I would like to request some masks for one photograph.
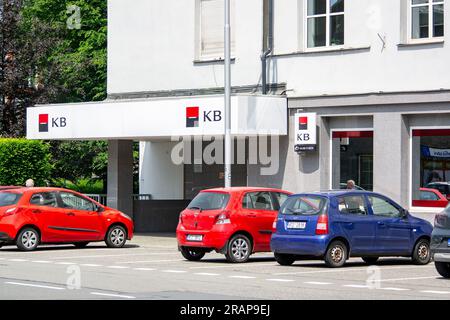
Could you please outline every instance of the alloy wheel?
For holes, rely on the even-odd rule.
[[[249,247],[248,242],[241,238],[238,238],[233,242],[231,247],[231,251],[233,255],[236,260],[241,260],[245,259],[248,255],[249,251]]]
[[[24,247],[28,249],[30,249],[36,246],[38,237],[36,233],[30,230],[22,234],[21,241]]]
[[[119,246],[124,242],[125,238],[125,234],[122,229],[118,228],[116,228],[112,230],[110,237],[111,241],[114,245]]]

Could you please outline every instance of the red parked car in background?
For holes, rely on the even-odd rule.
[[[0,191],[0,247],[7,244],[16,244],[20,250],[30,251],[36,249],[38,245],[43,243],[54,244],[72,243],[77,247],[84,247],[90,242],[105,241],[108,247],[118,248],[123,247],[127,239],[131,239],[133,235],[133,222],[128,216],[121,212],[103,205],[79,193],[69,190],[57,188],[14,188]]]
[[[244,187],[234,187],[232,188],[218,188],[201,191],[191,202],[185,210],[181,212],[177,229],[177,237],[179,249],[186,259],[192,261],[198,261],[208,252],[215,251],[225,254],[227,260],[231,262],[246,262],[252,253],[259,252],[270,252],[270,241],[274,222],[281,205],[291,193],[279,189]]]

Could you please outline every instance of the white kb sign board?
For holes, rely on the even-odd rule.
[[[295,117],[294,125],[295,125],[295,152],[310,151],[315,151],[317,144],[317,131],[316,127],[317,121],[317,113],[296,113],[294,117]]]

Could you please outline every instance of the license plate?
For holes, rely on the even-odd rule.
[[[450,247],[450,239],[448,239],[448,247]]]
[[[187,241],[191,241],[200,242],[203,240],[203,235],[187,235]]]
[[[306,222],[296,222],[290,221],[289,223],[288,221],[287,228],[290,229],[305,229],[306,225]]]

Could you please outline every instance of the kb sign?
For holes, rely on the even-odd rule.
[[[310,151],[316,150],[317,141],[317,137],[316,120],[317,116],[316,113],[298,113],[294,115],[295,127],[295,152]]]

